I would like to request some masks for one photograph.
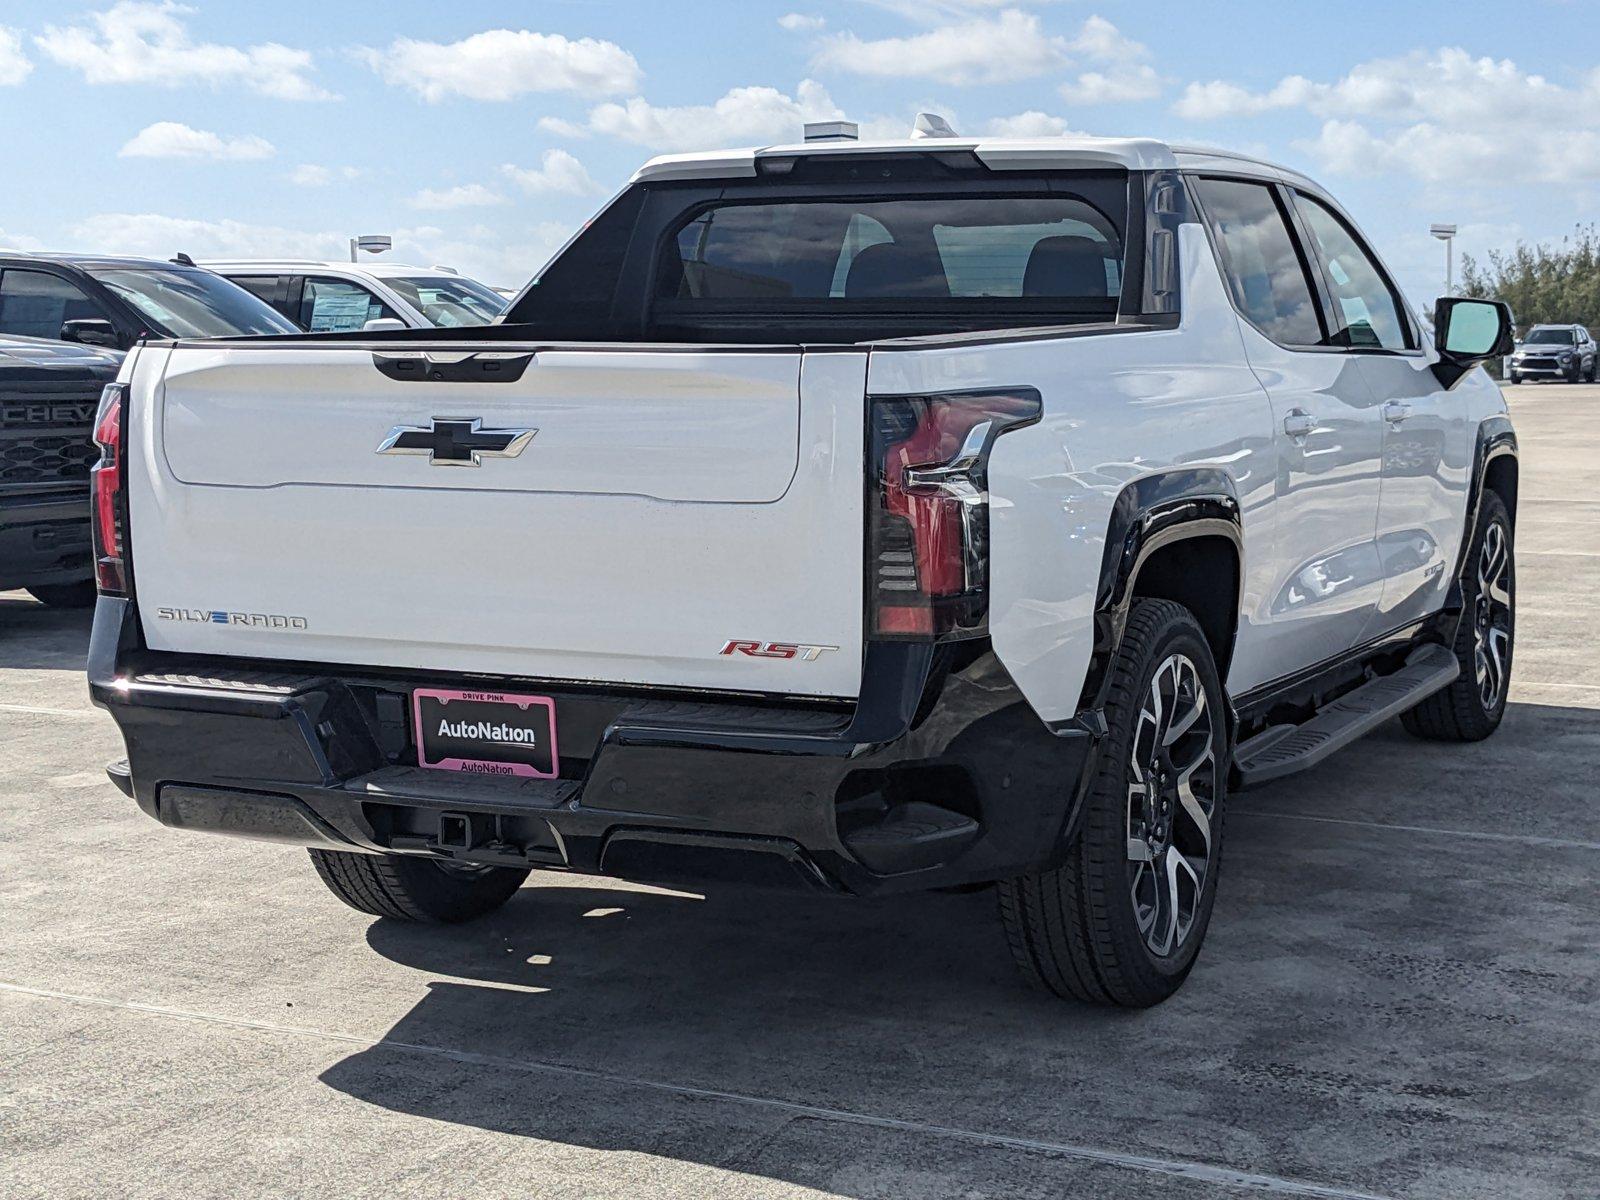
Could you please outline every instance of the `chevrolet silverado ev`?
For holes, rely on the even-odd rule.
[[[1392,716],[1423,739],[1479,740],[1501,722],[1511,668],[1518,457],[1502,394],[1478,364],[1510,350],[1510,313],[1497,302],[1441,299],[1431,337],[1349,215],[1309,178],[1250,158],[1140,140],[919,137],[896,142],[830,140],[651,160],[489,327],[211,341],[151,340],[137,348],[100,406],[92,692],[119,724],[128,752],[111,777],[164,825],[301,844],[338,898],[378,917],[460,922],[502,905],[534,869],[664,880],[776,873],[846,895],[993,885],[1009,943],[1025,976],[1064,997],[1138,1007],[1171,995],[1194,965],[1218,890],[1227,794],[1308,767]]]

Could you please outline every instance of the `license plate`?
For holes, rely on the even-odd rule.
[[[418,689],[413,694],[419,765],[426,768],[490,775],[554,778],[559,774],[553,699],[546,697],[485,692]]]

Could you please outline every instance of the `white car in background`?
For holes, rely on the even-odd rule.
[[[309,332],[351,332],[369,328],[374,321],[385,321],[377,329],[457,327],[489,324],[504,311],[510,301],[494,289],[449,268],[298,260],[209,260],[202,265],[253,293]]]

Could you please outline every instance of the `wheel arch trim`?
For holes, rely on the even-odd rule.
[[[1093,649],[1080,700],[1082,709],[1101,709],[1108,667],[1121,643],[1141,570],[1158,551],[1183,541],[1207,537],[1224,539],[1231,545],[1235,558],[1233,618],[1228,631],[1229,654],[1237,631],[1237,617],[1244,576],[1244,548],[1241,508],[1234,482],[1226,472],[1212,467],[1184,467],[1143,477],[1123,487],[1112,507],[1095,596]],[[1218,671],[1225,679],[1226,661],[1218,661]]]

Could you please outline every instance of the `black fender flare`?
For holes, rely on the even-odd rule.
[[[1121,642],[1140,570],[1154,552],[1175,542],[1198,537],[1223,537],[1233,545],[1238,562],[1230,646],[1237,631],[1237,612],[1243,586],[1244,564],[1241,507],[1234,482],[1226,472],[1212,467],[1179,467],[1135,480],[1122,489],[1113,505],[1107,530],[1095,600],[1093,652],[1080,699],[1080,708],[1097,712],[1103,707],[1107,669]],[[1225,677],[1227,662],[1218,662]]]
[[[1520,462],[1517,436],[1508,415],[1496,414],[1483,420],[1478,427],[1472,472],[1464,520],[1464,530],[1450,590],[1443,609],[1448,613],[1459,613],[1463,606],[1465,572],[1470,569],[1469,558],[1473,537],[1477,527],[1483,498],[1491,465],[1498,459],[1507,457]],[[1508,504],[1514,529],[1516,516],[1514,504]]]

